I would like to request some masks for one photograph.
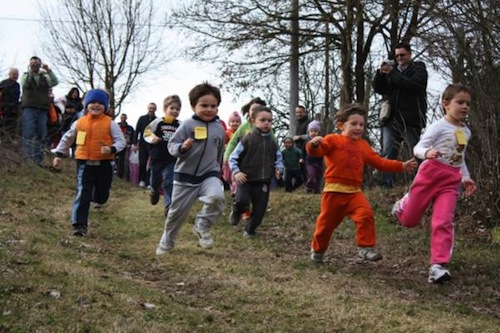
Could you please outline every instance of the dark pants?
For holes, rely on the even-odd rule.
[[[392,121],[382,127],[382,157],[394,160],[399,159],[399,154],[402,153],[403,160],[410,159],[413,155],[413,149],[418,142],[421,130],[419,128],[407,127],[403,125],[399,125]],[[382,173],[382,181],[381,185],[385,187],[393,187],[395,182],[395,173]]]
[[[305,184],[306,192],[309,193],[313,193],[317,194],[321,193],[321,189],[323,173],[323,160],[317,161],[308,161],[307,159],[305,163],[307,168],[307,179]]]
[[[303,180],[302,169],[292,170],[285,169],[285,180],[284,178],[286,192],[291,192],[300,187],[303,183]],[[295,182],[292,181],[295,179]]]
[[[129,149],[128,147],[119,152],[116,156],[116,168],[117,176],[122,179],[129,180]]]
[[[250,203],[252,204],[252,214],[246,225],[245,230],[248,234],[254,235],[258,227],[261,223],[266,212],[269,198],[270,187],[268,183],[258,182],[252,182],[238,185],[234,202],[233,213],[239,216],[249,209]]]
[[[100,165],[87,165],[87,161],[79,160],[77,163],[77,192],[73,203],[72,212],[72,222],[75,229],[82,228],[86,228],[88,224],[88,219],[90,204],[92,202],[103,204],[108,200],[113,177],[113,170],[111,161],[100,161]]]
[[[173,177],[174,171],[175,161],[156,160],[154,159],[150,161],[151,169],[151,186],[153,192],[160,193],[160,190],[163,190],[164,202],[164,207],[169,207],[171,203],[171,200],[173,188]]]

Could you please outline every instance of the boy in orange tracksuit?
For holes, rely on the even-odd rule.
[[[316,221],[316,225],[311,246],[311,260],[321,263],[333,232],[347,215],[356,225],[357,230],[356,241],[359,248],[358,256],[362,259],[372,261],[380,260],[383,256],[374,249],[376,241],[375,224],[372,208],[361,190],[364,164],[368,164],[382,171],[391,172],[411,171],[417,167],[417,162],[413,159],[405,162],[390,160],[380,157],[362,137],[364,130],[366,112],[360,104],[347,104],[339,110],[336,115],[337,127],[341,130],[341,134],[330,134],[324,137],[316,136],[309,141],[306,146],[307,153],[316,157],[324,157],[326,168],[324,175],[325,183],[322,196],[321,211]]]

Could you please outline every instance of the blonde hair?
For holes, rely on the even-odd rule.
[[[167,109],[171,104],[176,103],[179,105],[180,108],[182,106],[180,98],[178,95],[170,95],[165,98],[163,102],[163,108],[166,109]]]

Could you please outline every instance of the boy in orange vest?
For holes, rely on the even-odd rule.
[[[72,222],[75,236],[85,236],[87,232],[90,202],[94,202],[100,206],[108,200],[113,176],[113,163],[116,154],[125,148],[126,142],[118,124],[105,114],[109,106],[109,97],[105,91],[98,89],[88,91],[84,100],[84,108],[86,115],[74,122],[61,139],[56,149],[56,156],[53,161],[53,168],[61,168],[61,157],[68,156],[69,150],[73,143],[76,142],[75,158],[77,163],[77,191],[72,208]]]

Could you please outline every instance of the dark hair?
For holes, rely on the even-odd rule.
[[[258,104],[262,106],[266,106],[267,104],[266,102],[259,97],[257,97],[252,99],[240,109],[243,116],[247,115],[249,113],[251,105],[256,104]]]
[[[41,59],[37,56],[33,56],[30,58],[30,62],[32,60],[37,60],[41,62]]]
[[[400,42],[396,44],[394,49],[404,48],[405,49],[409,52],[411,53],[412,51],[411,52],[411,47],[409,43],[405,42]]]
[[[268,112],[272,114],[272,113],[271,109],[266,106],[262,105],[259,105],[259,106],[255,108],[251,116],[252,120],[255,120],[257,117],[259,113],[264,112]]]
[[[351,104],[346,104],[340,108],[340,110],[336,113],[335,118],[336,122],[339,123],[345,123],[351,115],[360,115],[364,117],[366,117],[366,111],[362,105],[357,103],[349,103]]]
[[[75,91],[76,91],[78,95],[77,98],[80,98],[80,92],[78,88],[77,87],[73,87],[73,89],[72,87],[68,93],[67,93],[66,97],[72,98],[71,96],[74,90]]]
[[[221,102],[221,94],[219,88],[216,87],[212,85],[207,82],[203,82],[202,84],[199,84],[195,86],[195,87],[191,89],[188,95],[189,97],[191,107],[194,108],[200,98],[206,95],[213,95],[217,100],[217,106],[219,106]]]
[[[302,105],[297,105],[296,108],[300,108],[304,110],[305,112],[306,108]]]
[[[471,88],[459,83],[455,84],[451,84],[446,87],[442,94],[442,101],[451,101],[455,96],[456,95],[461,92],[464,92],[472,96],[472,92]]]

